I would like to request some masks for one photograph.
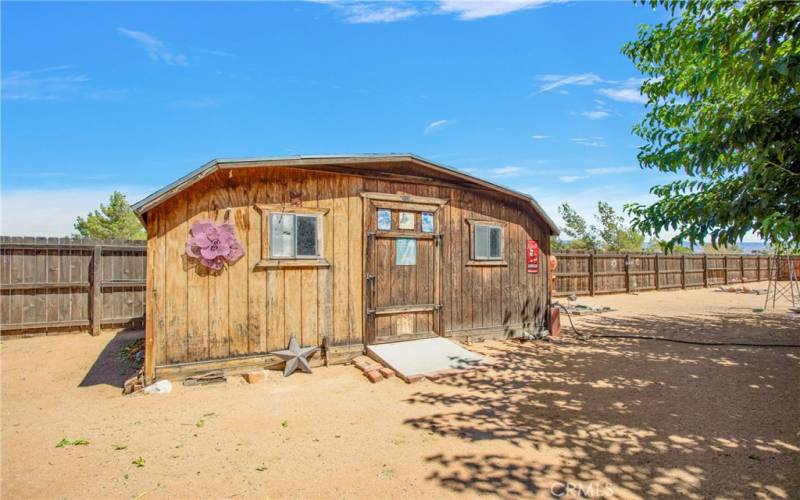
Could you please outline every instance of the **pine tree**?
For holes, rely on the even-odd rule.
[[[146,234],[145,230],[133,212],[124,195],[115,190],[110,196],[108,205],[101,204],[99,210],[89,213],[86,218],[77,217],[74,227],[80,236],[96,239],[146,239]]]

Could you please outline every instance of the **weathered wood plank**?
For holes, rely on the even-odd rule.
[[[332,191],[334,195],[333,208],[328,216],[333,223],[332,227],[334,234],[333,260],[335,264],[332,270],[333,274],[333,343],[336,345],[351,344],[349,315],[350,309],[348,305],[349,295],[349,268],[348,247],[349,243],[348,224],[348,204],[347,197],[348,193],[346,179],[335,179]]]
[[[215,272],[209,273],[209,357],[214,358],[221,358],[229,356],[230,352],[229,317],[229,274],[226,269]],[[213,190],[211,194],[209,204],[209,219],[217,223],[224,222],[231,206],[230,197],[224,175],[221,173],[216,176],[217,184],[223,188]]]
[[[187,259],[186,271],[187,275],[187,311],[191,311],[187,318],[186,357],[185,361],[197,361],[210,357],[209,332],[210,323],[209,318],[209,271],[193,259]],[[208,209],[208,197],[207,192],[191,191],[187,197],[187,237],[189,236],[193,223],[209,220]]]
[[[348,336],[350,345],[364,343],[363,330],[364,313],[362,300],[364,279],[363,264],[363,244],[364,236],[362,228],[363,215],[362,208],[362,199],[359,195],[363,190],[363,179],[352,177],[348,187],[348,288],[348,319],[349,331]]]
[[[226,272],[228,276],[228,296],[229,302],[228,321],[229,343],[229,355],[235,356],[249,353],[248,317],[248,300],[247,296],[249,288],[248,282],[250,275],[247,258],[244,257],[228,265]],[[250,203],[249,197],[247,193],[248,187],[247,183],[239,182],[227,189],[231,196],[230,203],[229,222],[234,225],[236,235],[245,250],[249,244],[248,239],[250,231],[250,217],[248,212]]]
[[[262,235],[262,220],[261,213],[255,208],[255,204],[263,198],[266,192],[266,185],[259,177],[256,182],[252,183],[249,187],[247,212],[249,220],[248,238],[245,258],[249,272],[247,289],[248,311],[247,325],[248,349],[250,353],[262,353],[267,352],[267,328],[266,324],[267,312],[266,283],[266,272],[255,268],[261,257]]]
[[[166,330],[165,330],[167,349],[166,363],[173,363],[187,359],[187,323],[190,313],[187,307],[188,288],[186,268],[187,264],[185,251],[185,247],[189,231],[187,224],[187,197],[177,197],[167,203],[165,207],[165,275],[165,302]]]

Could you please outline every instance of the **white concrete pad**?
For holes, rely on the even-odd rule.
[[[442,337],[431,338],[374,345],[367,346],[367,351],[370,356],[391,368],[402,378],[407,380],[411,377],[431,375],[444,372],[473,369],[482,365],[492,364],[491,360],[470,351],[450,340]]]

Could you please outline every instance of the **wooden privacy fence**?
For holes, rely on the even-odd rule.
[[[573,294],[584,295],[623,293],[652,290],[704,287],[765,280],[769,279],[772,262],[770,256],[749,255],[685,254],[681,255],[600,253],[594,254],[556,253],[558,261],[554,294],[560,296]],[[797,266],[800,262],[799,257],[792,261]]]
[[[3,336],[76,330],[87,330],[96,335],[103,326],[142,326],[145,309],[145,295],[146,243],[142,241],[0,236],[0,330]],[[557,253],[558,262],[554,295],[587,295],[699,287],[765,280],[769,278],[773,261],[769,256],[696,254],[674,255],[650,254],[591,254]],[[788,277],[788,263],[784,261],[779,272],[781,280]],[[791,261],[800,275],[800,256]]]
[[[3,336],[71,330],[88,330],[95,336],[103,326],[120,325],[139,326],[144,314],[146,243],[141,241],[113,240],[102,241],[78,238],[57,238],[0,236],[0,328]]]

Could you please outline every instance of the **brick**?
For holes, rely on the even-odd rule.
[[[395,376],[395,372],[391,369],[387,367],[383,367],[379,369],[380,373],[386,378],[390,378],[394,376]]]
[[[406,382],[409,383],[415,383],[421,381],[425,379],[425,375],[414,375],[406,378]]]
[[[259,371],[250,372],[243,374],[243,379],[249,383],[249,384],[253,384],[262,382],[265,378],[265,374],[263,370]]]
[[[380,370],[382,367],[382,365],[372,362],[368,362],[370,363],[356,363],[356,367],[362,371],[365,372]]]
[[[371,371],[365,372],[365,374],[370,381],[370,382],[375,383],[376,383],[383,380],[383,376],[378,369],[377,370]]]
[[[374,363],[372,359],[368,357],[363,355],[359,355],[353,359],[353,363],[358,366],[363,366]]]

